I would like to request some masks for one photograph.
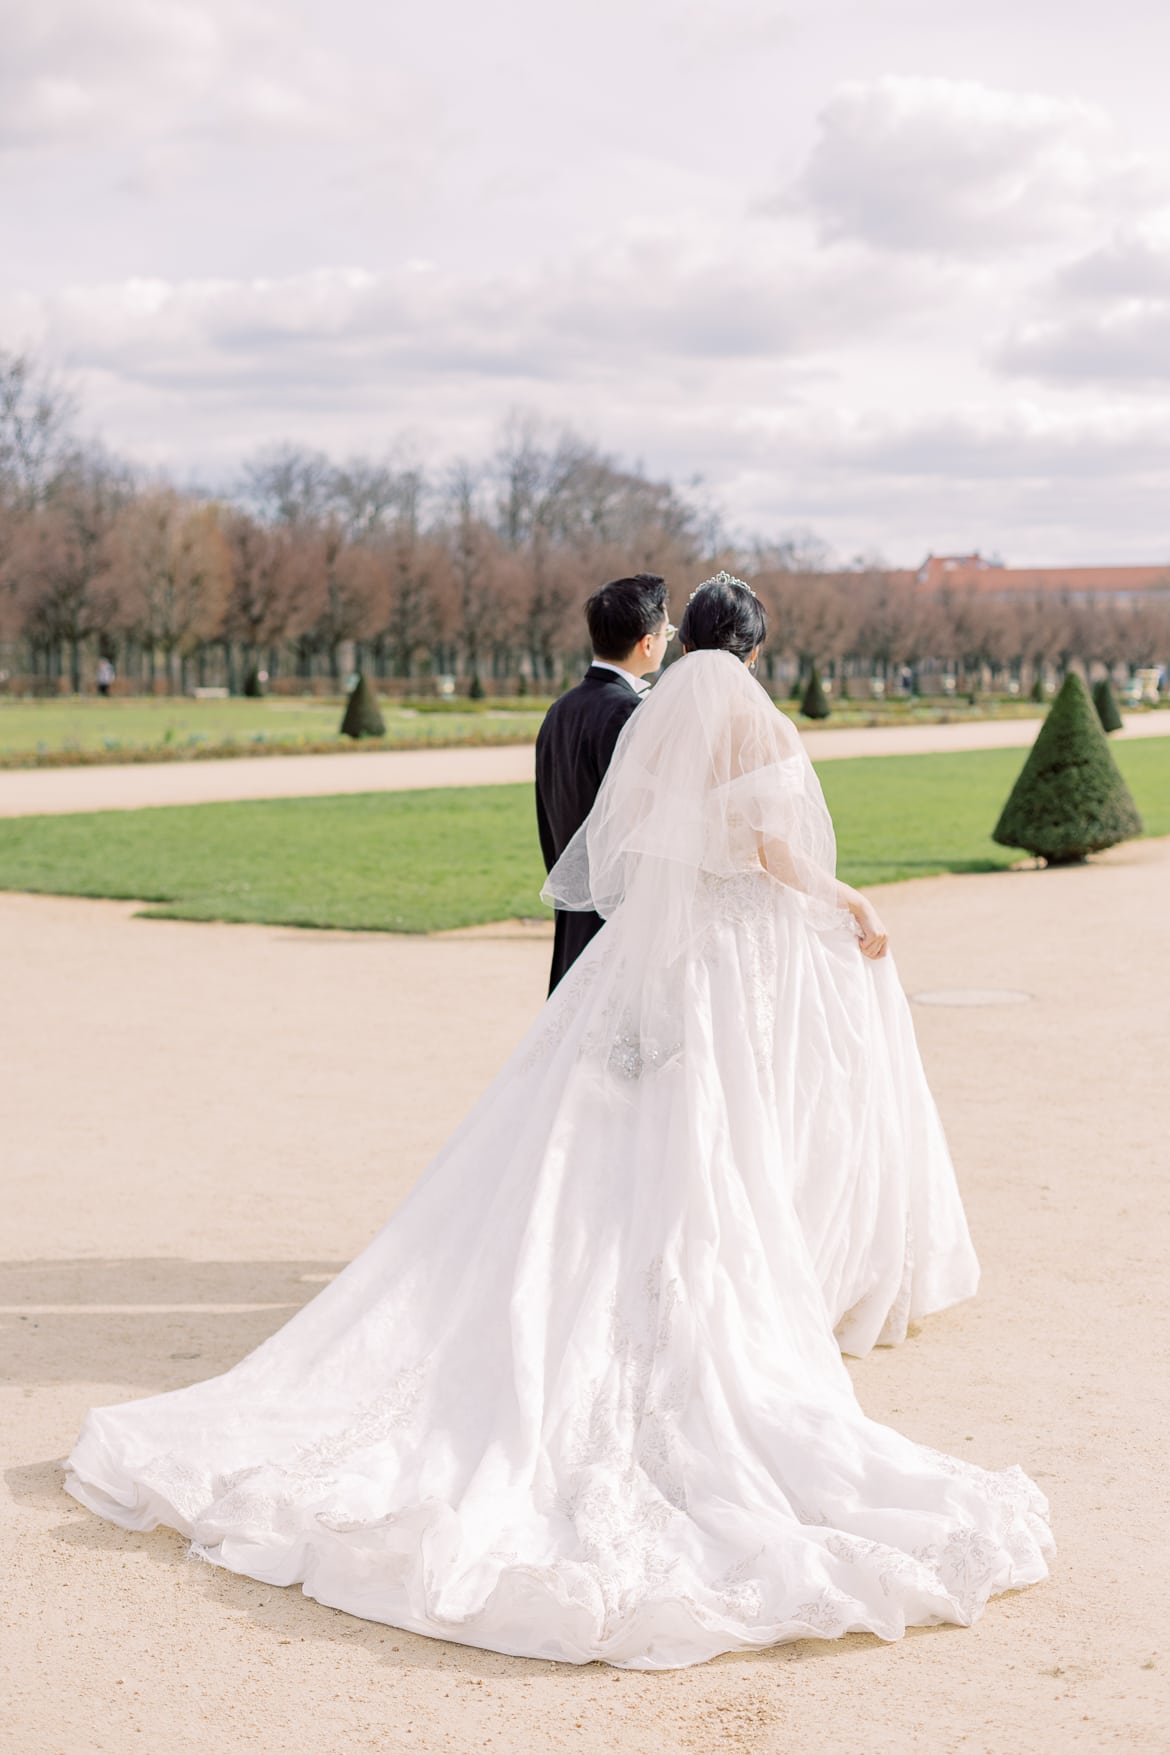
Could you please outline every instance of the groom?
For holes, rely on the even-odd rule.
[[[551,705],[536,743],[536,804],[541,847],[547,870],[551,869],[592,808],[622,728],[650,686],[644,679],[660,669],[673,628],[667,620],[665,580],[653,574],[639,574],[602,585],[589,599],[585,608],[594,661],[581,682]],[[550,993],[604,923],[595,912],[557,911]]]

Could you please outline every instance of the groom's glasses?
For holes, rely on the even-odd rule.
[[[675,637],[678,631],[677,627],[667,620],[664,630],[665,638],[669,641]]]

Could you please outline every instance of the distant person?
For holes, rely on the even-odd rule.
[[[591,810],[621,731],[650,686],[645,678],[661,669],[668,642],[676,632],[667,619],[666,584],[660,575],[640,574],[603,584],[588,600],[585,611],[594,658],[582,681],[551,705],[536,743],[536,804],[540,842],[547,871],[551,870]],[[597,913],[556,911],[550,993],[603,924]]]
[[[115,670],[113,664],[108,658],[103,656],[98,662],[96,673],[96,682],[99,695],[108,699],[115,678]]]

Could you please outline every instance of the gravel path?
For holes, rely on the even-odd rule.
[[[530,745],[474,748],[252,758],[65,769],[0,771],[0,816],[52,814],[237,800],[532,782],[534,754]],[[1000,721],[967,724],[803,731],[804,742],[814,760],[1027,746],[1034,740],[1041,720]],[[1170,712],[1126,716],[1125,737],[1170,736]]]
[[[1170,1410],[1165,1069],[1170,1060],[1170,945],[1161,923],[1170,875],[1170,842],[1140,842],[1081,869],[921,880],[882,893],[908,991],[1024,990],[1026,1003],[916,1007],[922,1049],[951,1135],[985,1272],[979,1297],[855,1368],[863,1405],[917,1438],[993,1466],[1021,1461],[1051,1495],[1059,1553],[1050,1584],[992,1604],[977,1629],[920,1632],[889,1648],[867,1637],[800,1645],[656,1676],[507,1659],[353,1620],[304,1598],[189,1561],[177,1535],[120,1533],[65,1497],[57,1468],[89,1405],[172,1388],[231,1366],[366,1243],[517,1040],[542,1000],[549,945],[540,934],[414,939],[134,920],[130,904],[0,895],[5,1257],[0,1272],[4,1375],[0,1432],[8,1490],[0,1509],[4,1755],[360,1755],[546,1755],[789,1755],[796,1750],[854,1755],[1073,1755],[1166,1750]]]

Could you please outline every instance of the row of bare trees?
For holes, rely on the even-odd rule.
[[[1045,674],[1063,675],[1073,664],[1114,672],[1164,664],[1170,659],[1170,593],[1147,593],[1141,601],[1073,597],[1059,592],[1013,599],[966,590],[926,593],[907,580],[874,567],[846,572],[810,572],[790,563],[771,567],[764,556],[752,579],[769,612],[769,638],[765,656],[769,675],[805,674],[816,663],[842,678],[878,678],[889,687],[904,678],[918,685],[948,675],[962,688],[1029,682]],[[781,669],[780,656],[791,662]]]
[[[875,566],[833,570],[814,542],[736,545],[726,540],[717,517],[692,497],[614,460],[572,433],[550,437],[523,420],[508,425],[491,457],[429,472],[410,460],[336,462],[315,451],[282,446],[253,458],[226,494],[199,493],[136,474],[120,460],[78,441],[71,398],[27,357],[0,354],[0,670],[8,686],[87,687],[99,655],[114,661],[123,686],[174,689],[207,682],[239,688],[249,670],[263,668],[277,686],[340,686],[350,665],[367,665],[377,676],[407,679],[441,673],[505,685],[510,677],[553,688],[588,655],[581,607],[591,588],[608,577],[641,569],[662,573],[673,583],[676,612],[693,583],[721,564],[748,574],[770,611],[767,674],[777,681],[818,663],[843,677],[948,672],[966,680],[1065,668],[1073,661],[1135,667],[1170,659],[1170,602],[1117,606],[1052,599],[1015,603],[968,594],[930,596]]]

